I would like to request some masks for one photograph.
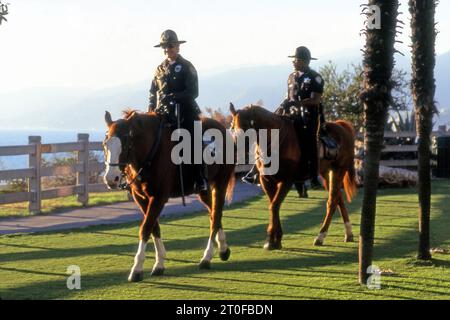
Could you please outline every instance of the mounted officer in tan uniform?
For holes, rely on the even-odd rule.
[[[161,47],[164,51],[166,58],[157,68],[151,84],[148,110],[163,114],[173,121],[175,112],[175,105],[179,103],[180,107],[181,127],[188,130],[193,138],[194,128],[194,121],[199,121],[201,112],[199,106],[195,100],[198,96],[198,76],[195,68],[192,63],[185,59],[179,54],[180,44],[187,42],[178,40],[177,34],[171,30],[167,30],[162,33],[160,43],[154,47]],[[196,191],[206,191],[208,187],[204,169],[204,164],[202,159],[202,164],[194,164],[195,176],[195,187]],[[193,147],[191,154],[193,159]],[[190,145],[194,145],[193,140]]]

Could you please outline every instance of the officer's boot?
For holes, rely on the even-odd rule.
[[[322,184],[319,182],[318,175],[313,175],[310,181],[310,186],[312,190],[318,190],[322,188]]]
[[[204,163],[200,164],[195,164],[194,167],[195,182],[194,185],[194,193],[198,193],[203,192],[208,190],[208,184],[207,179],[205,173],[205,167],[206,167]]]
[[[298,181],[300,182],[295,182],[294,184],[298,194],[299,198],[306,198],[310,197],[308,195],[307,188],[304,182],[302,182]]]
[[[242,179],[243,182],[250,184],[257,184],[259,181],[259,173],[257,169],[256,164],[254,164],[251,169]]]

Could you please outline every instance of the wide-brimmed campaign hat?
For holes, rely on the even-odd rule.
[[[177,34],[172,30],[165,30],[161,35],[159,44],[154,46],[155,47],[161,47],[172,44],[181,44],[186,42],[187,41],[178,40]]]
[[[301,46],[297,48],[296,47],[295,54],[291,56],[287,56],[290,58],[294,58],[304,60],[317,60],[316,58],[312,58],[311,55],[310,51],[307,47]]]

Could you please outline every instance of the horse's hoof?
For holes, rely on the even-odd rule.
[[[267,242],[265,243],[263,248],[266,250],[281,250],[282,247],[281,242],[275,243],[269,242]]]
[[[152,270],[151,274],[152,278],[154,276],[162,276],[164,274],[164,270],[166,269],[163,268],[156,268]]]
[[[344,241],[344,242],[348,243],[349,242],[354,242],[354,238],[353,234],[349,235],[346,235]]]
[[[323,240],[319,238],[315,238],[313,245],[316,246],[322,246],[323,244]]]
[[[211,262],[206,260],[202,260],[199,265],[199,269],[202,270],[207,270],[211,269]]]
[[[227,250],[223,252],[220,252],[219,255],[221,260],[223,261],[227,261],[229,259],[231,252],[231,251],[228,247]]]
[[[140,272],[134,272],[131,274],[130,275],[128,279],[129,282],[138,282],[142,281],[144,277],[144,272],[142,271],[138,271]]]

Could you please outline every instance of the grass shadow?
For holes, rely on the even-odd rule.
[[[230,270],[247,273],[268,273],[274,276],[291,275],[287,270],[300,273],[311,274],[322,274],[326,277],[344,277],[355,276],[355,290],[349,290],[331,289],[337,292],[348,293],[359,293],[373,297],[388,297],[396,299],[408,299],[417,297],[417,293],[412,295],[405,294],[394,295],[384,292],[367,291],[356,285],[356,273],[343,272],[330,270],[319,270],[319,268],[337,264],[358,264],[357,248],[353,248],[344,252],[337,252],[326,249],[325,254],[321,253],[322,249],[285,249],[280,252],[268,252],[272,259],[261,258],[257,259],[213,263],[214,270],[206,272],[198,271],[196,265],[171,267],[167,272],[167,277],[193,277],[202,276]],[[382,263],[393,258],[411,258],[411,253],[415,252],[418,235],[416,230],[412,228],[404,228],[391,238],[384,239],[383,243],[376,243],[374,257]],[[55,298],[63,298],[69,296],[70,292],[60,288],[62,279],[32,283],[16,288],[7,289],[1,296],[29,297],[39,293],[44,288],[59,288],[54,290],[49,290],[45,297],[50,299]],[[256,222],[257,224],[241,229],[231,231],[227,233],[231,246],[235,245],[245,247],[261,242],[264,238],[261,232],[266,224]],[[87,290],[105,288],[123,283],[129,270],[125,269],[119,272],[85,275],[83,279]],[[290,234],[297,233],[319,224],[318,219],[306,212],[299,212],[283,218],[283,223],[286,227],[285,232]],[[439,213],[433,215],[431,224],[440,228],[432,241],[438,245],[445,242],[450,238],[450,234],[443,229],[449,225],[449,217],[444,214],[449,201],[444,198],[433,207],[438,209]],[[102,246],[91,248],[76,248],[74,255],[98,254],[105,253],[109,254],[134,252],[137,244],[129,244],[116,246]],[[197,248],[203,248],[206,241],[205,237],[194,237],[187,239],[179,239],[169,240],[165,245],[168,250],[183,250]],[[151,280],[145,280],[144,285],[156,286],[160,285],[177,290],[201,290],[223,294],[236,294],[236,292],[222,289],[200,288],[196,286],[167,283],[166,280]],[[449,293],[439,291],[443,286],[429,283],[422,291],[438,297],[448,297]],[[415,290],[397,283],[403,280],[394,278],[389,282],[385,289],[397,289],[403,292],[411,292]],[[72,249],[53,249],[46,253],[53,258],[64,256],[64,251],[72,251]],[[17,253],[12,260],[36,259],[36,252],[33,252],[34,257],[29,253]],[[426,266],[432,267],[437,266],[446,268],[450,265],[449,261],[434,259],[432,264]],[[308,285],[295,285],[296,289],[302,287],[309,290],[323,288],[314,286]],[[414,276],[418,279],[438,281],[442,279],[436,278]],[[284,298],[301,299],[301,295],[285,295]],[[229,278],[214,276],[215,280],[229,281]],[[273,286],[277,282],[271,281],[262,281],[269,286]],[[291,253],[300,253],[304,250],[308,255],[297,254],[292,258]],[[255,283],[250,276],[243,282]],[[170,259],[184,263],[193,261]],[[312,210],[316,212],[322,208],[317,207]],[[246,296],[247,292],[241,292],[242,296]],[[245,206],[240,209],[250,209]],[[0,255],[1,260],[6,257]],[[307,216],[309,219],[300,219]],[[293,277],[301,276],[292,274]],[[404,278],[404,284],[408,284]],[[384,216],[380,214],[378,218]]]

